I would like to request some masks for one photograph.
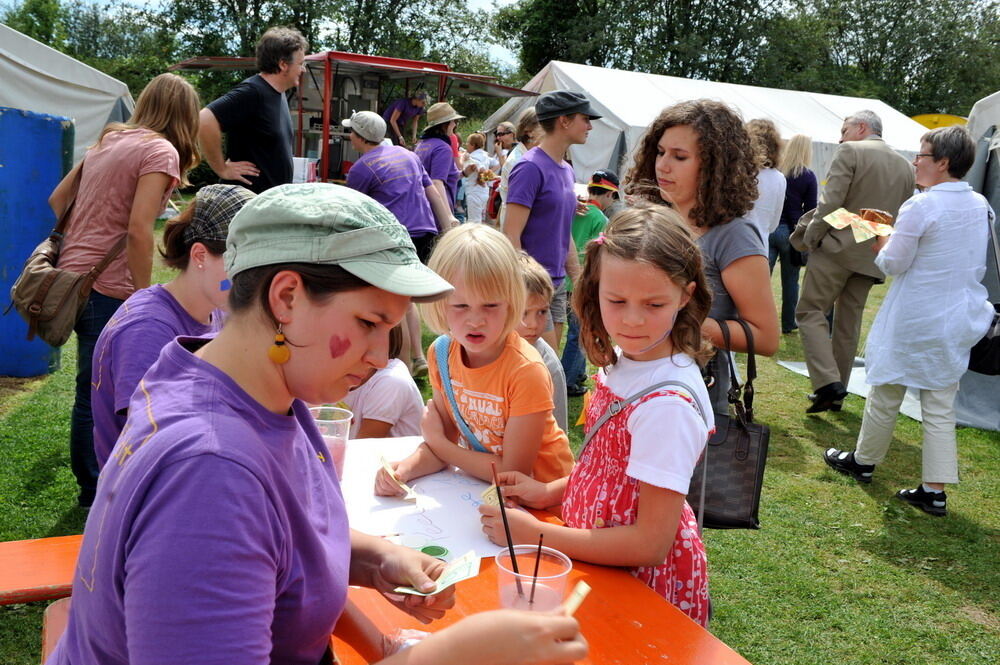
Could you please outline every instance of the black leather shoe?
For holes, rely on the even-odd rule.
[[[856,462],[853,451],[849,452],[839,450],[835,448],[829,448],[824,453],[824,460],[827,465],[839,472],[852,477],[859,482],[864,483],[871,483],[875,465],[863,465]]]
[[[833,412],[841,412],[843,405],[843,400],[833,401],[829,409],[829,410]],[[813,393],[808,396],[809,401],[815,401],[816,397],[816,393]]]
[[[848,395],[847,391],[842,383],[838,382],[834,382],[817,389],[815,393],[809,398],[814,402],[806,411],[807,414],[816,413],[831,410],[839,411],[842,406],[843,399]]]

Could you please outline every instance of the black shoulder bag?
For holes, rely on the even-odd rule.
[[[730,385],[728,393],[729,414],[715,413],[715,434],[711,436],[702,457],[693,474],[688,499],[690,505],[704,504],[703,519],[704,527],[723,529],[760,529],[758,514],[770,434],[768,426],[753,422],[753,380],[757,377],[753,337],[749,326],[744,320],[735,319],[743,327],[747,341],[747,379],[742,387],[738,383],[730,349],[731,345],[727,321],[718,320],[726,347],[718,352],[728,360],[730,375]]]

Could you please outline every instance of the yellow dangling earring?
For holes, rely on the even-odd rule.
[[[290,358],[290,350],[286,344],[285,337],[282,332],[282,327],[279,322],[273,345],[268,350],[268,356],[271,361],[278,365],[282,365],[288,362]]]

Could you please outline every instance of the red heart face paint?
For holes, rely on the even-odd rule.
[[[329,349],[331,357],[335,359],[344,355],[351,348],[351,343],[349,340],[336,335],[332,335],[329,341]]]

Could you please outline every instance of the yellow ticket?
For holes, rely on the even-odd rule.
[[[580,580],[576,585],[565,602],[564,606],[567,616],[572,616],[577,610],[592,589],[585,581]]]
[[[417,495],[413,489],[405,483],[400,480],[395,473],[387,460],[382,456],[380,458],[382,467],[393,481],[405,492],[404,500],[417,500]]]
[[[500,503],[497,493],[497,485],[491,485],[482,493],[481,497],[484,503],[487,505],[498,507]]]

